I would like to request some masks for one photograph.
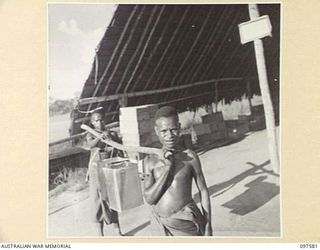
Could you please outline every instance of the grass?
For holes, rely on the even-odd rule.
[[[88,183],[85,180],[87,169],[88,168],[80,168],[70,169],[64,168],[56,174],[52,176],[50,181],[52,186],[54,187],[53,189],[49,191],[49,199],[53,198],[66,191],[77,192],[78,192],[88,187]]]

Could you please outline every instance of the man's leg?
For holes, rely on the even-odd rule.
[[[117,211],[111,209],[111,218],[114,225],[114,227],[117,231],[120,236],[124,236],[123,235],[121,231],[119,220],[119,215]]]
[[[120,225],[118,220],[117,222],[113,223],[114,225],[114,227],[117,231],[120,236],[124,236],[124,235],[121,231]]]

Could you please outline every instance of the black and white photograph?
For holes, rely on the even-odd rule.
[[[280,3],[141,4],[71,3],[47,3],[47,14],[48,159],[47,172],[47,214],[46,231],[48,238],[71,238],[180,237],[205,237],[280,238],[282,234],[282,216],[280,147],[281,125],[280,101],[281,79],[281,26],[282,20]]]

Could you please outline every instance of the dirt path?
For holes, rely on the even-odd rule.
[[[262,130],[249,135],[237,143],[214,149],[203,150],[199,154],[210,195],[212,206],[214,236],[280,236],[280,210],[279,187],[279,176],[273,173],[268,154],[266,130]],[[78,193],[65,193],[54,201],[50,201],[51,209],[48,219],[48,237],[95,237],[94,231],[88,220],[89,216],[88,190],[84,190]],[[148,205],[143,206],[120,213],[120,221],[123,232],[128,236],[154,236],[162,235],[151,217]],[[108,226],[105,233],[110,236],[116,236],[112,226]],[[194,185],[194,200],[199,203],[199,196]]]

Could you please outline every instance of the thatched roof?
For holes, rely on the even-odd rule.
[[[91,71],[84,85],[80,98],[85,100],[86,98],[144,91],[151,91],[200,82],[200,84],[190,88],[179,89],[175,91],[129,97],[127,106],[140,105],[150,103],[162,103],[169,102],[182,111],[188,108],[192,108],[218,100],[225,99],[227,102],[239,98],[247,93],[247,82],[250,78],[252,94],[259,94],[259,90],[253,43],[241,45],[239,35],[238,24],[249,20],[248,5],[244,4],[218,4],[214,5],[119,5],[110,24],[105,33],[98,47]],[[280,4],[275,4],[258,5],[261,15],[269,15],[273,26],[272,37],[264,37],[264,44],[266,60],[270,85],[274,85],[274,79],[279,79],[280,27]],[[80,103],[78,109],[83,110],[92,109],[98,106],[103,106],[106,113],[115,112],[108,116],[109,121],[118,120],[117,113],[119,109],[118,100],[114,99],[106,102],[87,104]],[[77,119],[84,114],[76,114]],[[213,81],[217,79],[222,81]]]

